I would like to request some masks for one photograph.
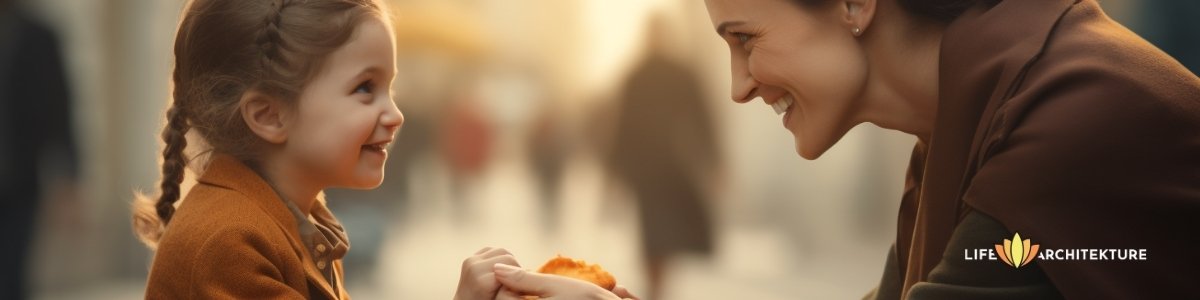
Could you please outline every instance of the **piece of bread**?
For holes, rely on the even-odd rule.
[[[589,264],[584,261],[558,255],[545,263],[538,271],[540,273],[564,276],[591,282],[607,290],[612,290],[616,285],[616,281],[612,274],[606,271],[600,266],[596,264]]]

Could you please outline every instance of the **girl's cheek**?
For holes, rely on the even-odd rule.
[[[367,143],[372,141],[376,122],[372,115],[367,113],[356,114],[352,117],[348,115],[343,117],[347,119],[342,123],[346,125],[336,132],[337,138],[341,139],[345,149],[352,150],[355,158],[357,158],[362,146]]]

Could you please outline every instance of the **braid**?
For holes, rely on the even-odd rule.
[[[264,21],[265,25],[263,31],[258,37],[257,42],[263,54],[262,67],[263,71],[269,74],[274,68],[274,64],[282,62],[280,51],[283,41],[279,29],[281,23],[283,11],[290,3],[286,0],[272,0],[271,4],[272,8],[266,15]]]
[[[157,199],[152,199],[141,193],[137,193],[133,205],[133,227],[138,238],[152,249],[156,248],[158,243],[175,211],[174,205],[181,197],[180,185],[184,177],[187,161],[183,152],[187,145],[186,134],[190,128],[187,117],[183,110],[178,104],[180,91],[176,90],[176,104],[167,110],[167,125],[163,130],[161,136],[165,143],[162,168],[163,175],[160,185],[160,194]]]
[[[160,186],[161,193],[155,207],[158,215],[165,225],[169,222],[175,210],[174,204],[181,197],[180,186],[184,177],[187,160],[184,156],[184,150],[187,145],[186,134],[190,128],[185,113],[175,104],[167,112],[167,125],[162,134],[162,138],[166,144],[162,153],[164,158],[162,169],[163,176]]]

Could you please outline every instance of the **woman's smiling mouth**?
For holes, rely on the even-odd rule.
[[[791,113],[791,109],[795,102],[794,98],[790,95],[787,95],[770,104],[772,108],[773,108],[777,115],[782,114],[783,115],[782,119],[784,127],[787,127],[788,118],[790,117]]]
[[[788,111],[794,103],[793,98],[789,95],[781,98],[775,102],[771,104],[771,106],[777,114],[782,114]]]

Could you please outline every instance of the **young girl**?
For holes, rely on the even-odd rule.
[[[385,8],[374,0],[193,0],[187,4],[175,41],[174,95],[162,136],[164,142],[161,189],[157,198],[138,197],[134,204],[134,227],[140,239],[157,252],[149,275],[146,297],[167,299],[222,298],[251,299],[349,298],[344,286],[341,259],[350,246],[346,233],[324,204],[320,191],[328,187],[375,188],[382,180],[388,145],[404,120],[388,91],[395,74],[393,34]],[[493,264],[517,264],[504,249],[485,248],[464,263],[458,299],[492,299],[500,287],[492,272]],[[187,167],[197,171],[199,180],[182,202],[180,185]],[[202,141],[206,146],[195,156],[184,155],[192,132],[191,141]]]

